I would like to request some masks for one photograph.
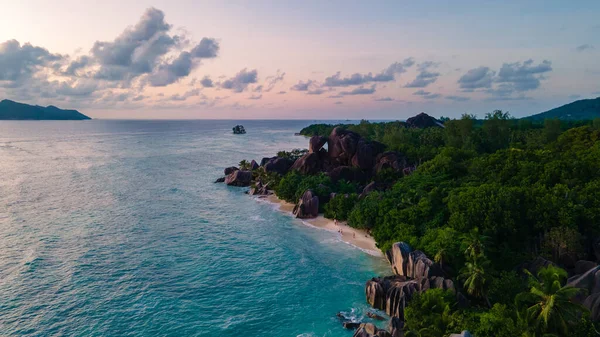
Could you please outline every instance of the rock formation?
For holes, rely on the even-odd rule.
[[[312,190],[307,190],[303,195],[300,200],[298,204],[294,207],[293,214],[298,218],[304,219],[307,218],[313,218],[318,216],[319,206],[319,200],[318,196],[314,194]]]
[[[390,169],[397,172],[403,171],[407,166],[407,161],[405,156],[397,152],[393,152],[385,152],[377,156],[375,166],[373,170],[375,174],[381,171],[386,169]]]
[[[403,313],[404,309],[415,293],[419,293],[427,290],[433,288],[455,291],[454,284],[452,280],[437,276],[429,278],[410,279],[404,276],[395,275],[381,278],[379,277],[373,278],[367,282],[365,290],[367,301],[374,308],[385,311],[389,316],[403,319]]]
[[[309,153],[314,153],[319,152],[322,147],[326,144],[328,140],[326,137],[320,136],[314,136],[310,138],[309,143]]]
[[[276,157],[269,159],[263,166],[266,172],[275,172],[281,175],[285,175],[290,169],[294,163],[293,161],[287,158],[277,157]]]
[[[225,184],[232,186],[236,186],[241,187],[250,186],[252,179],[252,172],[248,171],[237,170],[225,177]]]
[[[294,163],[291,168],[293,170],[297,170],[302,173],[311,175],[317,173],[321,171],[322,163],[319,154],[315,152],[311,152],[297,159]]]
[[[413,128],[418,128],[439,127],[444,127],[443,124],[436,119],[423,112],[422,112],[417,115],[406,120],[406,125]]]
[[[388,331],[381,329],[377,328],[374,324],[370,323],[362,323],[355,332],[353,336],[354,337],[392,337],[392,336]]]
[[[229,175],[235,171],[239,170],[237,169],[239,168],[235,167],[231,166],[233,167],[228,167],[224,169],[224,173],[226,176]]]
[[[370,142],[361,137],[356,145],[356,151],[352,157],[351,162],[352,166],[359,168],[363,170],[372,170],[377,158],[377,156],[385,150],[385,145],[381,143],[374,141]]]
[[[451,334],[450,337],[473,337],[473,336],[469,331],[465,330],[463,331],[459,334]]]
[[[262,181],[258,180],[255,184],[255,186],[250,189],[249,192],[250,195],[267,195],[272,194],[272,192],[269,186],[269,184],[263,184]]]
[[[252,171],[253,171],[259,168],[259,167],[258,163],[254,160],[252,160],[250,164],[250,167]]]
[[[351,165],[351,160],[356,152],[358,143],[361,138],[357,133],[351,131],[345,130],[340,127],[335,127],[332,131],[328,139],[328,152],[330,160],[340,165],[347,166]]]

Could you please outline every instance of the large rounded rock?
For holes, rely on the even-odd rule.
[[[327,142],[328,141],[327,137],[321,136],[312,136],[309,141],[309,153],[315,153],[320,151]]]
[[[267,195],[272,194],[272,192],[270,188],[268,183],[263,185],[262,181],[258,181],[254,187],[249,190],[249,194],[252,195]]]
[[[233,167],[228,167],[224,169],[224,173],[226,176],[229,175],[234,172],[238,170],[238,169],[239,168],[231,166]]]
[[[225,184],[232,186],[237,186],[241,187],[250,186],[252,179],[252,172],[248,171],[237,170],[230,174],[225,178]]]
[[[439,127],[443,127],[443,124],[436,119],[423,112],[422,112],[417,115],[406,120],[406,125],[413,128],[418,128]]]
[[[373,141],[371,142],[365,140],[361,138],[357,143],[356,152],[352,158],[351,163],[353,167],[357,167],[364,170],[372,170],[376,162],[377,156],[384,151],[385,147],[386,146],[381,143]]]
[[[404,337],[404,321],[400,319],[397,317],[391,317],[391,318],[388,323],[388,330],[392,336],[393,337]]]
[[[276,157],[263,157],[260,163],[260,166],[263,167],[270,161],[278,158]]]
[[[298,204],[294,207],[293,214],[298,218],[304,219],[305,218],[313,218],[318,216],[319,206],[319,200],[318,196],[314,194],[312,190],[307,190],[303,195],[300,200]]]
[[[408,257],[412,249],[407,243],[403,242],[398,242],[393,244],[391,249],[386,252],[386,256],[391,266],[393,273],[396,275],[407,276],[407,270],[406,266],[408,262]]]
[[[291,167],[294,163],[291,159],[278,157],[277,157],[270,159],[265,163],[264,168],[266,172],[275,172],[281,175],[285,175],[290,169]]]
[[[304,174],[314,174],[318,173],[321,169],[322,165],[319,154],[314,152],[306,154],[305,155],[297,159],[290,169],[297,170]]]
[[[385,152],[378,155],[376,159],[376,163],[374,169],[374,173],[378,173],[383,170],[390,169],[397,172],[403,171],[407,165],[407,161],[405,156],[397,152],[389,151],[390,152]]]
[[[408,261],[406,271],[407,272],[406,276],[412,278],[428,278],[436,276],[443,276],[443,271],[439,265],[427,257],[426,254],[420,251],[414,251],[408,254]]]
[[[355,332],[353,336],[354,337],[392,337],[390,333],[383,329],[381,329],[377,328],[374,324],[370,323],[362,323]]]
[[[252,171],[253,171],[259,168],[260,167],[256,161],[254,160],[252,160],[250,164],[250,167]]]
[[[328,139],[328,153],[331,160],[346,166],[351,164],[351,160],[357,149],[358,143],[361,138],[357,133],[343,129],[339,127],[335,127],[332,131]]]
[[[455,287],[452,280],[441,277],[437,277],[414,279],[410,279],[404,276],[389,276],[381,278],[373,278],[366,283],[365,292],[368,303],[373,307],[380,310],[384,310],[389,316],[403,319],[404,309],[415,293],[419,293],[434,288],[438,288],[455,292]]]
[[[590,310],[591,315],[590,317],[592,321],[599,321],[600,319],[600,293],[596,293],[591,295],[587,297],[583,303],[584,306],[589,310]]]
[[[327,173],[331,180],[331,181],[335,183],[341,180],[345,180],[349,182],[365,183],[369,178],[368,174],[362,171],[352,168],[348,166],[339,166],[334,168]]]
[[[414,279],[425,278],[429,278],[437,276],[444,276],[443,271],[439,264],[435,263],[430,259],[421,251],[412,251],[409,245],[403,242],[398,242],[393,245],[391,249],[386,252],[386,256],[393,270],[394,274]]]
[[[598,266],[598,264],[592,261],[580,260],[575,263],[574,274],[578,275],[583,274],[592,269]]]
[[[583,274],[570,277],[567,281],[567,285],[572,287],[584,289],[587,291],[587,294],[594,294],[600,292],[600,265],[589,270]]]

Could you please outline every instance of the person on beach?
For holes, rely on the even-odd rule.
[[[354,231],[353,236],[353,238],[356,239],[356,234]]]

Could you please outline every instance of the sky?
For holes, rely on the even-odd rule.
[[[157,119],[404,119],[423,111],[433,116],[460,117],[464,112],[481,117],[497,108],[517,117],[538,113],[578,99],[600,97],[600,1],[509,0],[337,1],[198,1],[186,0],[152,1],[106,0],[94,3],[80,0],[28,1],[0,0],[0,98],[38,105],[51,105],[78,110],[94,118]]]

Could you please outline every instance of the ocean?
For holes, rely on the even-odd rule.
[[[242,159],[260,159],[282,150],[308,147],[307,139],[293,134],[313,121],[138,121],[93,120],[89,121],[1,121],[0,129],[0,336],[351,336],[352,332],[342,328],[336,313],[342,311],[360,319],[368,308],[364,294],[364,284],[371,277],[387,273],[388,268],[381,258],[371,256],[341,241],[337,234],[310,227],[286,214],[275,210],[275,206],[244,194],[244,189],[212,183],[223,174],[223,167],[235,165]],[[242,123],[248,132],[244,135],[233,135],[230,128]]]

